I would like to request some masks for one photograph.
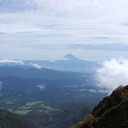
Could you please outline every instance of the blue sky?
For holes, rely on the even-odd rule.
[[[89,60],[104,60],[112,58],[128,58],[128,7],[128,0],[65,0],[0,0],[0,59],[62,59],[66,54],[70,53],[82,59]]]

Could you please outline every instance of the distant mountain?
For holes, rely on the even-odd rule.
[[[23,61],[25,65],[29,65],[30,67],[30,63],[32,67],[33,64],[37,64],[43,67],[57,70],[67,71],[82,72],[90,73],[91,72],[95,72],[95,68],[98,66],[99,66],[97,62],[89,61],[82,60],[78,58],[71,54],[67,54],[66,56],[65,54],[64,60],[53,60],[55,61],[51,60],[27,60]]]
[[[68,76],[68,78],[77,76],[81,74],[82,76],[82,73],[78,73],[80,74],[73,72],[67,72],[54,70],[50,69],[42,68],[40,69],[32,67],[26,68],[18,66],[0,66],[0,77],[9,76],[15,76],[23,78],[38,78],[47,80],[56,79],[67,78]]]
[[[1,66],[5,65],[12,66],[19,66],[23,68],[27,68],[34,67],[38,69],[45,68],[57,70],[67,71],[80,72],[87,72],[85,73],[95,72],[95,68],[98,66],[99,66],[97,62],[89,61],[82,60],[78,58],[71,54],[67,54],[67,56],[66,54],[63,60],[19,60],[21,61],[17,60],[1,60],[0,63]]]
[[[84,120],[85,121],[80,122],[75,126],[71,127],[74,128],[127,128],[128,126],[128,85],[124,87],[123,86],[119,86],[118,88],[114,90],[110,96],[104,98],[92,111]]]
[[[39,127],[32,123],[28,121],[13,113],[2,109],[0,109],[0,128],[39,128]]]
[[[64,58],[68,58],[70,60],[75,60],[79,61],[81,59],[78,59],[78,58],[71,54],[68,54],[64,56],[66,57]]]

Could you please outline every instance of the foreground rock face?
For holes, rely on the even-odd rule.
[[[124,128],[128,127],[128,85],[124,87],[123,86],[119,86],[118,88],[114,90],[110,96],[104,98],[91,112],[84,120],[84,121],[79,122],[76,126],[71,127],[73,128]]]
[[[0,110],[0,128],[40,128],[36,126],[28,121],[27,121],[24,119],[15,114],[5,110],[1,109]]]

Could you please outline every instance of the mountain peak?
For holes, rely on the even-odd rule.
[[[71,54],[67,54],[66,56],[65,54],[65,58],[67,58],[71,60],[76,60],[77,59],[78,61],[78,58]]]

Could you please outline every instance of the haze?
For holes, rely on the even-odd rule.
[[[128,46],[128,8],[128,1],[124,0],[123,1],[119,0],[63,0],[11,0],[0,0],[0,55],[1,63],[10,62],[23,63],[19,60],[30,59],[50,59],[54,60],[59,59],[63,59],[66,54],[70,53],[81,59],[85,60],[98,61],[104,61],[102,67],[97,70],[98,86],[109,87],[111,90],[120,84],[127,84],[127,66],[123,62],[127,62],[128,56],[127,52]],[[119,58],[125,58],[121,62]],[[118,79],[121,75],[123,79]],[[113,71],[115,72],[115,75],[112,75]],[[19,59],[17,61],[13,59]],[[110,86],[113,84],[113,87]]]

